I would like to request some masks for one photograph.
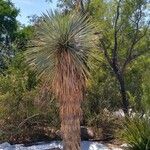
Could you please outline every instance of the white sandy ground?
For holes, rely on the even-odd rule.
[[[58,141],[54,141],[49,143],[43,143],[45,142],[38,143],[35,145],[30,146],[26,147],[23,146],[25,145],[19,144],[15,145],[11,145],[8,143],[7,142],[0,144],[0,150],[48,150],[54,148],[58,148],[62,149],[62,143]],[[81,149],[84,150],[123,150],[123,148],[117,148],[113,146],[109,146],[109,148],[103,144],[102,144],[98,142],[82,141],[81,145]],[[124,147],[123,145],[120,147]]]

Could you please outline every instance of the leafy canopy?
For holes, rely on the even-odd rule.
[[[5,0],[7,1],[1,0],[0,1],[0,42],[4,42],[5,41],[5,37],[4,35],[10,36],[9,37],[11,41],[13,41],[15,37],[15,34],[17,30],[18,24],[16,18],[18,16],[19,12],[19,10],[17,10],[13,4],[14,3],[9,2],[11,1]]]

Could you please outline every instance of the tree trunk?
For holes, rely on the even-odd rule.
[[[113,66],[112,67],[118,81],[120,89],[119,89],[122,100],[122,108],[125,114],[129,114],[128,113],[129,102],[127,98],[125,85],[124,76],[123,74],[117,66],[118,65],[113,64]]]
[[[125,83],[124,79],[123,74],[121,74],[121,73],[117,75],[117,78],[119,83],[120,89],[119,88],[122,99],[122,107],[125,114],[128,114],[129,101],[128,101],[126,93]]]
[[[78,111],[76,114],[73,112],[76,112],[76,108],[78,110],[80,109],[80,105],[75,107],[79,107],[78,108],[73,107],[73,106],[74,105],[70,106],[66,103],[66,105],[64,105],[62,109],[64,109],[65,113],[61,119],[61,130],[63,141],[63,150],[80,150],[80,140],[81,142],[80,133],[80,121]],[[68,111],[65,110],[70,110],[70,112]],[[62,114],[59,115],[62,116]]]
[[[80,136],[80,123],[82,116],[81,103],[84,97],[85,79],[85,77],[79,67],[74,60],[73,56],[66,50],[67,51],[60,52],[57,54],[58,60],[57,68],[55,77],[53,83],[53,90],[55,93],[59,101],[59,105],[61,124],[61,132],[63,140],[64,148],[64,150],[80,150],[80,143],[81,139]]]

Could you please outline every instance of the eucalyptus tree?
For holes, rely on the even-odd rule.
[[[95,2],[91,3],[90,8],[90,13],[93,17],[95,21],[99,23],[99,32],[95,33],[99,36],[99,49],[106,61],[106,63],[109,69],[115,76],[119,86],[119,90],[122,102],[122,107],[125,113],[128,113],[129,105],[129,100],[127,94],[128,88],[127,90],[127,85],[125,77],[128,70],[128,66],[139,57],[149,52],[150,41],[149,38],[149,26],[150,20],[149,15],[148,0],[114,0],[103,2],[103,3],[99,1],[95,0]],[[101,6],[101,8],[98,7]]]
[[[66,12],[77,9],[79,11],[83,13],[86,13],[88,11],[90,3],[91,3],[91,0],[64,0],[66,1],[62,0],[58,0],[57,5],[58,8],[60,9],[64,12]],[[46,2],[51,2],[54,0],[46,0]]]
[[[74,14],[71,13],[66,15],[57,12],[53,13],[44,14],[42,20],[36,28],[37,33],[34,42],[36,46],[31,49],[27,52],[27,61],[36,68],[40,76],[48,80],[52,91],[55,95],[59,102],[60,107],[61,131],[62,136],[65,150],[80,150],[80,122],[82,117],[81,102],[84,98],[84,93],[86,86],[86,80],[89,74],[89,70],[87,64],[87,60],[89,53],[90,49],[92,46],[90,37],[93,35],[93,26],[88,16],[79,14],[78,13]]]

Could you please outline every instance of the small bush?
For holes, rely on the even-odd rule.
[[[48,134],[49,130],[55,128],[59,128],[60,123],[58,115],[58,107],[55,100],[52,95],[47,89],[36,77],[34,71],[29,70],[27,66],[24,63],[24,56],[19,55],[14,58],[13,63],[8,69],[5,75],[0,75],[0,141],[20,142],[24,141],[28,141],[30,137],[34,134],[42,130],[42,134]]]
[[[127,119],[125,124],[125,128],[123,132],[123,140],[129,144],[129,149],[134,150],[150,150],[150,119],[148,115],[144,115],[144,117],[136,116],[133,118],[129,118]]]

